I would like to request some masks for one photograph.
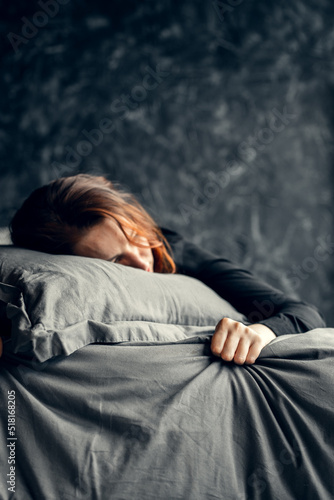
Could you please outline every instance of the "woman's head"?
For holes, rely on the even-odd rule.
[[[98,177],[84,174],[61,178],[35,190],[27,199],[13,217],[10,226],[12,240],[15,245],[35,250],[56,254],[74,254],[111,260],[144,269],[145,264],[156,272],[175,273],[175,265],[169,253],[169,245],[154,221],[132,195],[123,191],[103,177]]]

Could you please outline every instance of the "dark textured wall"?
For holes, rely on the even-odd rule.
[[[273,284],[316,304],[325,315],[328,323],[334,325],[333,298],[334,262],[333,189],[333,105],[334,5],[328,0],[257,1],[253,0],[199,1],[91,1],[59,0],[28,2],[23,1],[4,2],[0,8],[2,43],[0,142],[1,146],[1,171],[0,225],[6,224],[13,212],[32,189],[56,177],[80,172],[101,173],[129,188],[161,224],[179,231],[202,245],[246,266]]]

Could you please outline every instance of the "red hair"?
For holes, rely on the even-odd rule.
[[[55,254],[73,254],[73,246],[80,238],[85,230],[99,223],[104,218],[110,218],[114,219],[128,240],[134,245],[142,246],[135,237],[131,239],[124,227],[132,230],[135,234],[146,238],[154,256],[154,271],[162,273],[176,273],[176,267],[171,255],[171,249],[166,239],[154,221],[132,194],[123,191],[113,183],[101,176],[94,176],[86,174],[79,174],[74,176],[59,178],[33,191],[13,217],[10,226],[11,237],[14,245],[39,251]]]

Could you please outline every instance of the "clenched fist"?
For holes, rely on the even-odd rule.
[[[252,364],[256,361],[263,347],[276,337],[275,333],[269,328],[261,324],[255,324],[247,326],[242,323],[233,320],[229,318],[223,318],[217,325],[211,341],[211,349],[212,353],[226,361],[230,361],[234,360],[234,362],[241,365],[245,363]]]

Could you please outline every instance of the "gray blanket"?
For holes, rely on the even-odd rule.
[[[263,350],[255,365],[241,367],[210,356],[209,335],[202,335],[173,343],[133,342],[117,345],[90,345],[83,347],[67,357],[58,357],[40,364],[8,352],[1,362],[1,499],[30,500],[65,500],[74,499],[97,500],[155,500],[252,499],[303,500],[332,499],[334,490],[334,465],[333,460],[334,438],[334,329],[326,328],[299,335],[288,335],[275,340]],[[8,408],[13,409],[15,396],[15,433],[10,437],[7,424]],[[9,491],[11,479],[16,493]]]

